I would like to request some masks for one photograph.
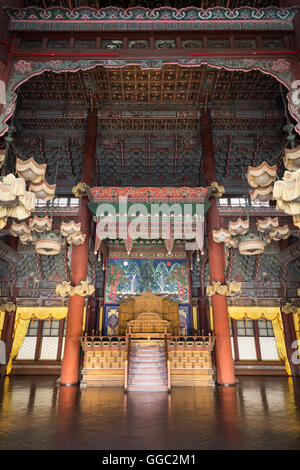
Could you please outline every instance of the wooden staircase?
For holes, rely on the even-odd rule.
[[[128,391],[147,391],[151,392],[162,391],[168,391],[166,357],[164,344],[161,340],[157,342],[153,341],[132,341],[131,346],[128,379]]]
[[[210,386],[214,386],[215,382],[215,372],[212,363],[211,353],[213,345],[213,339],[210,337],[194,337],[193,340],[186,340],[182,341],[182,338],[173,338],[169,341],[168,348],[168,355],[170,363],[170,371],[172,387],[181,386],[195,387]]]
[[[81,386],[86,387],[92,386],[97,387],[124,387],[125,392],[129,391],[170,391],[172,387],[194,387],[211,386],[215,385],[214,371],[211,354],[214,346],[214,340],[211,336],[203,337],[177,337],[164,335],[164,339],[158,338],[156,333],[153,339],[143,339],[131,338],[131,334],[126,337],[103,337],[95,336],[82,338],[82,346],[84,353]]]

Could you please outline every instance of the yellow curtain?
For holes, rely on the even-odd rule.
[[[300,340],[300,309],[296,309],[298,310],[296,314],[293,314],[293,318],[295,331],[297,340]]]
[[[3,327],[5,315],[5,312],[1,311],[0,312],[0,337],[1,339],[1,335]]]
[[[193,306],[193,328],[196,333],[197,331],[197,307],[195,306]]]
[[[51,319],[60,320],[66,317],[68,310],[68,306],[63,306],[61,307],[17,307],[16,318],[14,330],[14,339],[6,373],[9,374],[11,370],[12,366],[12,361],[17,355],[21,347],[27,332],[30,320],[34,318],[41,320]],[[85,314],[86,308],[84,308],[83,323],[83,330],[85,325]]]
[[[289,376],[291,372],[286,350],[284,333],[281,314],[280,307],[249,307],[229,306],[228,309],[229,317],[230,317],[236,320],[240,320],[246,318],[253,320],[257,320],[263,318],[269,321],[272,321],[272,324],[274,332],[278,354],[281,360],[284,361],[286,370]],[[212,306],[210,311],[212,319]]]
[[[280,359],[284,361],[286,370],[289,376],[291,375],[291,371],[287,356],[282,320],[281,315],[280,307],[244,307],[230,306],[228,309],[230,317],[234,319],[239,320],[244,318],[248,318],[252,320],[257,320],[263,318],[269,321],[272,321],[272,324],[278,352]]]
[[[14,329],[13,338],[13,343],[11,352],[7,368],[6,374],[8,375],[11,371],[13,358],[17,355],[26,335],[30,320],[30,318],[26,319],[23,319],[17,315],[16,318]]]
[[[278,317],[274,320],[272,322],[278,352],[279,358],[285,362],[285,367],[287,372],[290,376],[292,375],[288,359],[287,360],[287,355],[285,341],[283,326],[282,321],[281,314],[280,311]]]
[[[210,306],[210,326],[212,333],[214,329],[213,322],[213,313],[212,306]]]
[[[100,337],[102,333],[103,319],[103,307],[101,304],[100,309],[99,324],[99,331]]]
[[[17,314],[21,319],[25,320],[33,318],[40,320],[50,319],[52,318],[56,320],[60,320],[66,317],[68,310],[68,306],[61,307],[17,307]]]

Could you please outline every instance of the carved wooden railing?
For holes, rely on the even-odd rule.
[[[127,357],[125,361],[125,372],[124,389],[125,393],[127,393],[128,385],[129,371],[130,359],[131,341],[131,329],[130,327],[127,336],[127,344],[128,342],[127,349]]]
[[[166,365],[167,379],[168,391],[170,394],[171,388],[171,379],[170,362],[168,352],[168,337],[167,330],[165,330],[164,342],[165,348]]]
[[[169,347],[174,343],[175,348],[178,347],[185,347],[194,346],[203,350],[209,351],[213,351],[215,343],[215,337],[214,337],[210,335],[206,336],[168,336],[167,339],[168,343],[168,347]]]
[[[117,346],[121,348],[121,346],[126,345],[127,340],[126,336],[90,336],[84,335],[81,339],[81,344],[83,351],[87,351],[98,347],[115,347]]]

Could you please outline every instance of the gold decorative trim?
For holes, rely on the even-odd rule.
[[[218,197],[222,197],[225,192],[225,188],[217,183],[218,182],[211,182],[209,186],[209,187],[211,190],[211,196]]]
[[[16,305],[12,302],[9,301],[0,305],[0,311],[5,312],[15,312],[16,310]]]
[[[227,285],[223,285],[218,281],[213,281],[211,285],[206,287],[206,292],[209,297],[214,296],[212,295],[218,294],[231,297],[238,293],[241,293],[241,283],[236,282],[234,281],[230,281]]]
[[[293,303],[288,302],[287,303],[281,306],[281,312],[287,314],[291,314],[289,313],[296,314],[298,311],[297,307],[292,304]]]
[[[93,294],[95,290],[95,288],[93,285],[89,285],[89,280],[85,280],[87,281],[82,281],[81,280],[80,285],[73,287],[70,282],[64,281],[56,286],[56,295],[60,297],[73,296],[73,295],[88,296]]]
[[[90,188],[87,184],[83,182],[79,182],[77,185],[72,188],[72,193],[73,193],[75,197],[79,198],[87,195],[88,191]]]

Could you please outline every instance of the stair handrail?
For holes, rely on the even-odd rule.
[[[177,343],[185,343],[186,347],[186,343],[190,343],[201,342],[204,350],[212,351],[214,349],[215,343],[215,337],[211,335],[211,333],[207,334],[209,335],[203,336],[194,336],[190,335],[184,336],[171,336],[169,337],[169,341],[174,342],[177,346]]]
[[[127,356],[125,362],[125,376],[124,389],[125,393],[127,393],[128,387],[129,369],[130,358],[131,342],[131,327],[129,327],[127,340],[128,344],[127,349]]]
[[[171,388],[171,380],[170,367],[170,363],[168,351],[168,341],[167,330],[165,327],[165,337],[164,335],[165,351],[166,363],[167,381],[168,391],[170,394]]]

